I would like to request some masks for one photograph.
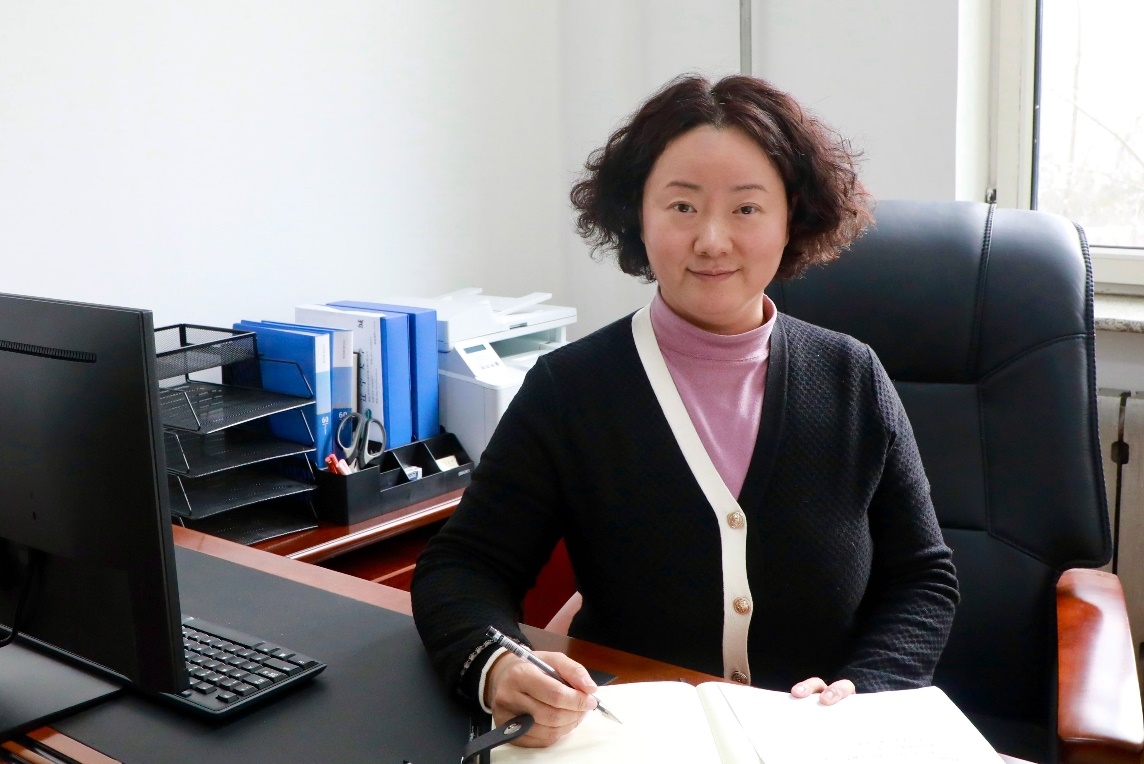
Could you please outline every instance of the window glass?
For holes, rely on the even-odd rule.
[[[1041,0],[1040,79],[1040,104],[1034,199],[1035,208],[1063,215],[1084,227],[1091,245],[1144,248],[1144,47],[1139,43],[1144,24],[1144,0]]]

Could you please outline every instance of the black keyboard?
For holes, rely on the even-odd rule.
[[[327,667],[324,663],[281,646],[239,631],[190,617],[183,617],[182,628],[186,665],[191,682],[190,689],[174,694],[163,693],[162,697],[195,714],[222,719],[279,696],[284,691],[312,678]]]

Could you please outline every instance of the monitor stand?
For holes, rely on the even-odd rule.
[[[0,740],[6,740],[14,734],[35,728],[49,720],[92,704],[110,696],[121,690],[119,685],[56,658],[50,657],[18,641],[0,648]]]

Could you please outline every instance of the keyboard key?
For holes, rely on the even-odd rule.
[[[205,669],[212,671],[217,671],[219,668],[224,666],[225,664],[213,659],[204,659],[200,665]]]
[[[291,651],[284,649],[278,649],[271,653],[272,657],[282,660],[290,659],[289,658],[295,654]]]
[[[230,689],[233,692],[244,697],[256,692],[256,688],[250,684],[240,683]]]
[[[238,667],[244,670],[252,672],[256,671],[262,666],[258,663],[252,662],[246,662],[239,665]]]
[[[192,697],[193,691],[189,689],[177,693],[182,697],[187,698]]]
[[[289,676],[298,673],[302,670],[300,667],[288,662],[272,658],[263,662],[263,665],[268,668],[273,669]]]
[[[277,645],[269,643],[264,643],[259,645],[255,648],[258,652],[266,654],[271,654],[277,650],[282,649]]]
[[[216,683],[218,687],[223,688],[228,690],[230,689],[239,683],[238,680],[230,677],[227,677],[222,679]]]
[[[245,658],[249,658],[258,654],[255,650],[247,648],[238,651],[234,654],[238,657]]]
[[[188,673],[194,678],[201,679],[205,677],[211,673],[210,671],[199,666],[189,669]]]
[[[230,677],[240,680],[244,679],[249,674],[247,672],[235,667],[231,667],[222,672],[221,672]]]
[[[304,669],[317,665],[318,661],[305,655],[295,654],[286,660]]]
[[[191,685],[191,689],[201,694],[213,693],[216,688],[209,684],[201,682],[197,682]]]
[[[191,664],[197,666],[210,659],[200,655],[193,653],[186,659],[186,663]]]
[[[219,692],[216,696],[217,699],[223,702],[229,703],[230,702],[237,699],[239,696],[233,693],[223,691],[225,692]]]
[[[204,676],[200,677],[202,681],[207,683],[214,684],[218,684],[220,680],[224,679],[223,676],[214,672],[209,672]]]
[[[264,677],[253,674],[251,674],[243,679],[244,682],[258,689],[268,686],[273,683],[270,680]]]
[[[205,647],[198,652],[203,655],[212,658],[220,654],[221,651],[215,648],[211,647]]]
[[[228,643],[223,649],[228,653],[232,654],[236,654],[240,651],[246,649],[239,645],[231,643]]]
[[[264,677],[274,682],[280,681],[286,678],[286,675],[280,672],[267,668],[263,668],[255,673],[260,676]]]
[[[247,662],[246,660],[237,656],[231,656],[226,659],[225,663],[230,666],[235,667],[243,666],[242,665]]]

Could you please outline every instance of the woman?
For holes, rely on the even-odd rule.
[[[575,688],[566,688],[527,664],[492,649],[483,636],[489,624],[519,639],[518,605],[559,538],[565,538],[583,603],[569,630],[570,635],[738,681],[836,702],[851,693],[928,685],[951,624],[958,591],[950,551],[942,541],[910,425],[890,380],[869,348],[848,337],[779,314],[763,290],[775,278],[793,278],[812,265],[829,261],[870,222],[867,199],[846,144],[787,96],[760,80],[736,76],[712,84],[698,77],[679,78],[655,95],[588,160],[586,176],[572,189],[581,234],[628,273],[659,284],[650,306],[540,359],[503,417],[455,514],[428,547],[418,564],[412,591],[416,623],[436,667],[463,698],[492,712],[497,723],[527,710],[538,722],[519,745],[547,745],[572,729],[592,706],[593,684],[582,667],[560,654],[542,654]]]

